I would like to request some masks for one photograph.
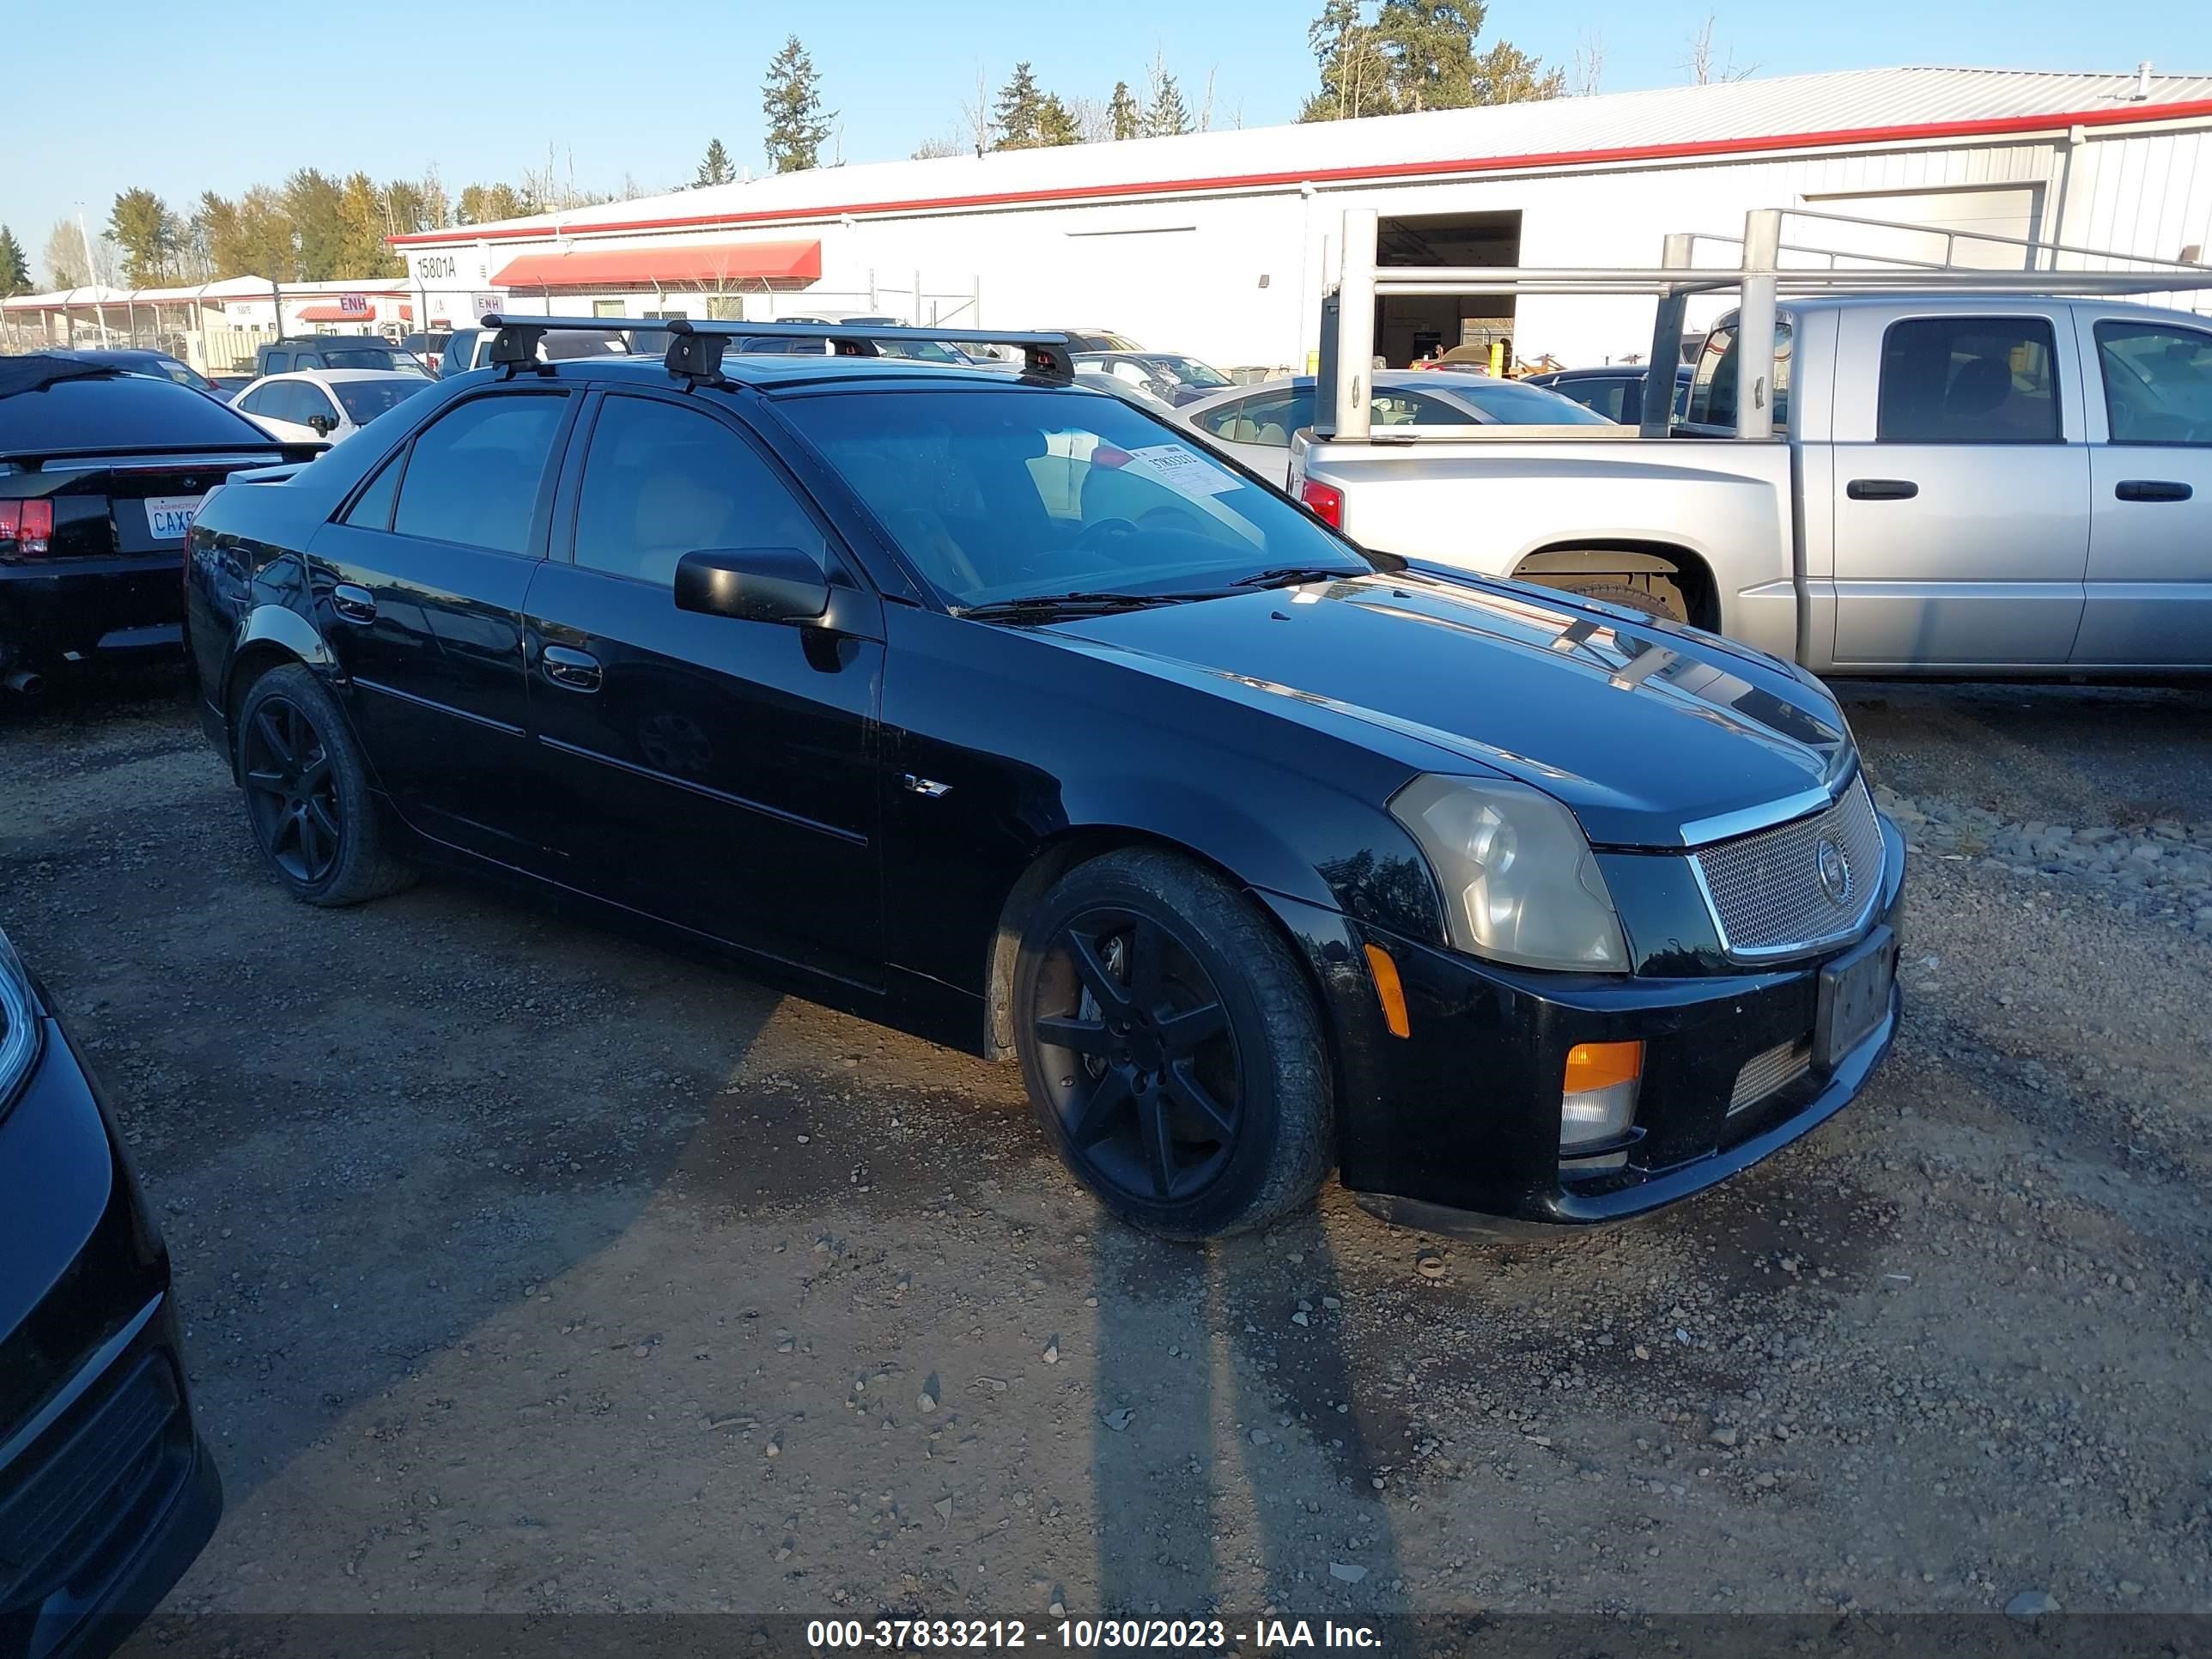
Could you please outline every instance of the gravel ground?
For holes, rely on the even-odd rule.
[[[1816,1136],[1703,1200],[1632,1228],[1550,1247],[1468,1245],[1383,1228],[1333,1190],[1312,1214],[1202,1252],[1152,1243],[1106,1223],[1040,1146],[1011,1066],[987,1066],[456,882],[342,914],[290,905],[258,869],[233,792],[183,703],[160,687],[0,714],[0,918],[66,1008],[114,1095],[174,1250],[201,1408],[230,1493],[224,1528],[170,1602],[189,1611],[915,1613],[1038,1619],[1049,1608],[1308,1616],[1511,1611],[1981,1611],[2039,1595],[2068,1609],[2212,1610],[2212,1425],[2204,1411],[2208,1249],[2212,701],[2192,693],[1875,686],[1850,692],[1848,713],[1918,850],[1907,911],[1908,1019],[1893,1059],[1862,1102]]]

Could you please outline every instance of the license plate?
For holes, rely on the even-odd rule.
[[[204,495],[188,497],[149,497],[143,501],[150,532],[155,540],[183,540],[204,499]]]
[[[1899,950],[1894,933],[1884,927],[1847,955],[1823,967],[1819,978],[1814,1037],[1815,1059],[1823,1067],[1833,1068],[1873,1032],[1887,1016]]]

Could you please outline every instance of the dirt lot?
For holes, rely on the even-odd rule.
[[[1457,1610],[1986,1610],[2038,1590],[2069,1609],[2212,1609],[2212,1419],[2205,1413],[2212,1063],[2212,698],[2186,693],[1869,688],[1850,694],[1853,723],[1922,844],[1907,915],[1908,1025],[1873,1091],[1833,1126],[1714,1195],[1637,1228],[1551,1248],[1468,1246],[1385,1229],[1333,1190],[1316,1214],[1204,1253],[1153,1243],[1108,1224],[1041,1148],[1011,1066],[988,1067],[453,882],[344,914],[294,906],[258,868],[232,789],[182,702],[159,687],[0,714],[0,919],[63,1003],[116,1097],[173,1248],[202,1411],[229,1491],[225,1525],[171,1606],[226,1611],[906,1611],[1036,1619],[1048,1609],[1348,1614]]]

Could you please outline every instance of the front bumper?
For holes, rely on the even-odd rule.
[[[46,1018],[36,1066],[0,1126],[0,1659],[95,1659],[113,1650],[179,1580],[211,1535],[222,1509],[219,1476],[193,1423],[165,1248],[149,1220],[92,1077],[58,1022]]]
[[[0,564],[0,671],[25,667],[52,670],[65,664],[121,662],[159,659],[182,651],[184,611],[179,556],[165,554]]]
[[[1398,1039],[1382,1029],[1371,981],[1362,973],[1331,975],[1346,1105],[1340,1132],[1341,1177],[1364,1206],[1392,1220],[1432,1230],[1504,1233],[1625,1221],[1704,1191],[1814,1129],[1850,1103],[1890,1049],[1902,1005],[1894,983],[1880,1023],[1830,1067],[1810,1062],[1800,1075],[1731,1110],[1740,1074],[1751,1060],[1813,1037],[1821,968],[1855,946],[1770,971],[1691,978],[1584,977],[1507,969],[1352,924],[1351,963],[1369,942],[1386,948],[1398,967],[1410,1015],[1410,1036]],[[1559,1107],[1567,1053],[1577,1043],[1644,1042],[1644,1075],[1625,1166],[1587,1174],[1562,1174]],[[1885,890],[1874,926],[1899,926],[1905,848],[1886,821]]]

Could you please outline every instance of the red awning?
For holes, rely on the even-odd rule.
[[[374,321],[377,315],[377,307],[372,304],[364,308],[349,308],[333,304],[305,307],[297,313],[301,321],[314,322]]]
[[[490,285],[506,289],[681,286],[769,283],[799,284],[817,281],[821,274],[821,245],[817,240],[760,243],[586,248],[563,252],[522,254],[495,271]]]

